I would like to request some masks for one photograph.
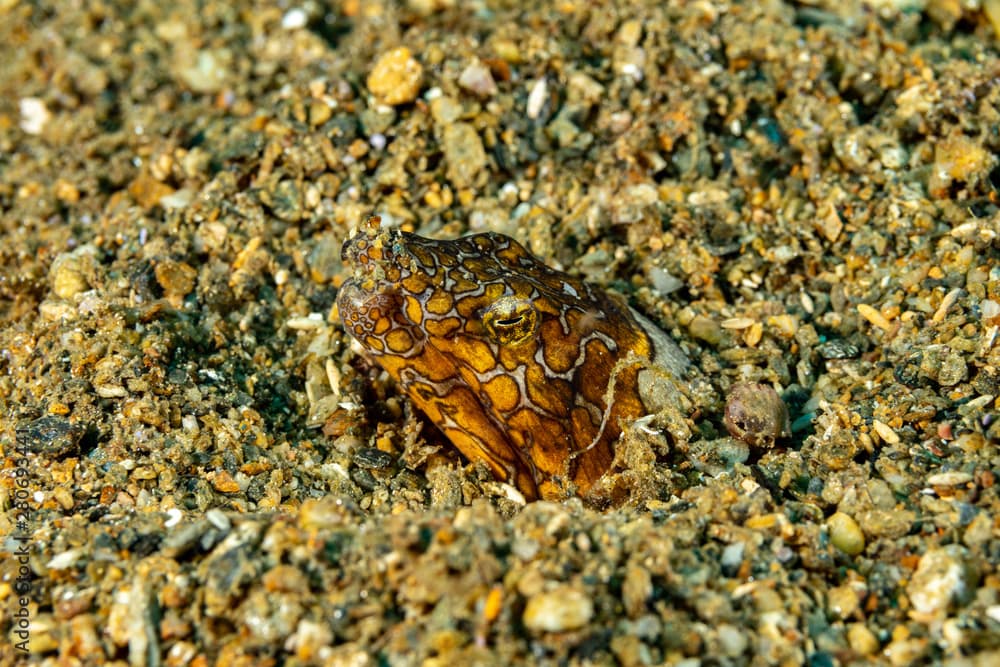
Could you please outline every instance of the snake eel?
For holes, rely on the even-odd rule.
[[[344,327],[467,459],[484,462],[497,478],[515,486],[528,500],[583,495],[611,468],[621,427],[648,413],[640,394],[640,376],[645,365],[668,369],[670,377],[681,378],[690,364],[682,351],[665,333],[618,298],[580,279],[546,266],[512,238],[496,233],[482,233],[451,240],[432,240],[401,231],[382,229],[376,215],[343,245],[342,258],[354,267],[354,276],[343,284],[336,299]]]

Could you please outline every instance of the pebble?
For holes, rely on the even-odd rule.
[[[928,550],[921,558],[906,590],[912,607],[911,616],[918,620],[926,622],[944,617],[952,603],[966,601],[975,583],[975,576],[968,564],[968,551],[963,547],[953,544]]]
[[[998,301],[991,299],[985,299],[980,304],[980,310],[982,319],[985,323],[992,324],[997,324],[996,320],[1000,318],[1000,304]]]
[[[290,30],[298,29],[306,26],[309,18],[308,13],[300,7],[289,9],[282,17],[281,25],[283,29]]]
[[[475,60],[466,67],[459,76],[458,82],[459,86],[481,97],[490,97],[496,94],[498,90],[496,82],[493,78],[489,68],[479,60]]]
[[[153,273],[158,283],[163,289],[167,298],[173,302],[175,306],[179,305],[179,301],[193,290],[197,276],[197,271],[187,263],[168,259],[157,263]]]
[[[50,271],[50,279],[53,293],[59,298],[68,300],[91,288],[89,276],[93,273],[94,265],[93,248],[85,246],[70,253],[60,254],[53,262]]]
[[[825,237],[828,242],[833,243],[838,239],[844,227],[842,219],[833,205],[829,205],[824,212],[818,216],[815,224],[818,230]]]
[[[177,78],[195,93],[204,94],[217,92],[223,88],[230,76],[231,55],[226,49],[213,50],[209,49],[192,52],[190,45],[181,51],[181,56],[174,65]]]
[[[852,650],[863,656],[873,655],[880,648],[880,644],[875,634],[863,623],[858,622],[850,624],[847,631],[847,637],[848,643]]]
[[[860,602],[858,596],[854,589],[848,585],[843,585],[832,588],[828,593],[827,600],[827,609],[830,614],[841,619],[846,619],[852,617],[859,610]]]
[[[892,329],[892,324],[880,311],[867,304],[860,304],[856,307],[858,312],[865,320],[884,331],[888,331]]]
[[[162,196],[157,200],[161,206],[165,209],[181,210],[187,208],[193,199],[195,193],[191,190],[184,188]]]
[[[299,220],[303,214],[304,205],[302,189],[294,179],[283,179],[269,193],[269,205],[275,216],[282,220],[293,222]]]
[[[523,616],[523,621],[526,628],[534,632],[561,632],[579,628],[589,623],[594,613],[593,603],[590,597],[580,590],[569,586],[561,586],[550,591],[536,594],[528,600]]]
[[[542,77],[535,82],[529,93],[526,108],[526,114],[528,118],[533,120],[539,117],[546,102],[548,97],[548,88],[546,79]]]
[[[958,133],[945,138],[936,144],[934,167],[929,178],[928,189],[931,195],[938,198],[946,197],[953,181],[975,184],[978,180],[985,178],[997,161],[997,157],[977,140]]]
[[[872,420],[872,427],[873,429],[885,443],[892,445],[900,443],[900,439],[897,433],[893,429],[883,422],[876,419]]]
[[[740,658],[746,650],[749,644],[749,639],[745,633],[738,627],[732,624],[724,623],[719,625],[716,632],[722,654],[731,658]]]
[[[128,186],[128,192],[139,205],[143,209],[149,210],[159,205],[163,198],[173,195],[175,192],[174,188],[154,178],[149,174],[143,173],[136,177]]]
[[[308,580],[301,570],[293,566],[281,564],[274,567],[264,574],[261,581],[264,587],[269,593],[284,592],[291,592],[303,594],[308,592],[309,588]]]
[[[388,468],[394,463],[394,458],[388,453],[373,447],[364,447],[357,451],[352,458],[355,464],[361,467],[372,470],[383,470]]]
[[[639,565],[632,564],[625,570],[625,578],[622,585],[622,601],[630,618],[637,618],[645,612],[647,601],[652,593],[653,587],[651,576],[648,569]]]
[[[51,119],[52,115],[44,101],[35,97],[27,97],[19,99],[19,110],[21,118],[20,123],[20,127],[25,133],[33,135],[38,135],[42,133],[45,127]]]
[[[77,453],[79,449],[79,443],[85,430],[74,424],[68,418],[52,415],[47,415],[17,427],[15,432],[18,445],[33,453],[43,456],[49,459],[57,459]]]
[[[909,667],[916,664],[920,661],[927,655],[929,642],[927,638],[919,638],[907,637],[905,638],[895,639],[886,646],[883,653],[893,667]]]
[[[837,338],[823,343],[815,348],[817,353],[824,359],[830,360],[835,359],[845,359],[857,357],[860,352],[859,346],[848,340]]]
[[[958,471],[948,471],[934,474],[927,477],[926,482],[930,486],[937,487],[958,486],[966,484],[974,479],[970,473]]]
[[[728,576],[733,576],[743,561],[746,545],[742,542],[734,542],[724,547],[720,560],[720,564]]]
[[[74,204],[78,202],[80,198],[80,194],[79,190],[75,184],[63,178],[57,180],[53,187],[53,194],[58,200],[66,204]]]
[[[211,481],[212,481],[213,488],[221,493],[237,493],[240,489],[239,485],[227,471],[221,470],[214,474]]]
[[[847,555],[854,556],[863,552],[865,548],[865,537],[858,523],[849,515],[838,511],[830,517],[827,522],[831,543],[838,549]]]
[[[218,508],[211,508],[205,515],[206,520],[214,526],[218,530],[223,533],[227,533],[232,527],[232,523],[226,514]]]
[[[470,123],[458,122],[445,127],[442,139],[442,145],[447,163],[446,175],[457,189],[467,188],[474,184],[477,178],[487,163],[487,157],[481,140],[476,130]]]
[[[963,534],[962,541],[965,545],[971,549],[979,549],[985,546],[993,537],[992,518],[985,512],[980,512],[969,522],[968,527]]]
[[[712,318],[701,315],[696,315],[689,323],[688,328],[690,335],[707,343],[713,346],[719,345],[723,338],[723,330],[717,321]]]
[[[662,296],[666,296],[680,289],[684,286],[684,282],[678,278],[674,276],[667,270],[660,267],[654,266],[647,271],[647,276],[652,287]]]
[[[417,98],[423,77],[423,67],[413,56],[407,47],[398,47],[383,54],[379,57],[367,78],[366,83],[369,90],[379,104],[394,106],[410,103]]]
[[[77,548],[65,551],[56,555],[46,563],[46,567],[52,570],[63,570],[73,567],[81,560],[84,555],[84,549]]]
[[[448,96],[441,95],[430,99],[429,104],[432,116],[436,124],[446,127],[457,121],[462,115],[462,105],[455,98]]]
[[[301,619],[298,624],[295,633],[290,636],[287,643],[289,647],[294,649],[296,657],[304,663],[320,663],[332,643],[334,638],[329,623],[322,621],[311,621],[307,619]],[[327,664],[340,664],[335,661],[327,661]],[[361,661],[357,665],[371,664]]]
[[[101,640],[99,636],[98,624],[93,614],[83,614],[73,617],[69,624],[69,633],[72,643],[72,653],[86,663],[98,664],[104,661],[105,656]]]
[[[968,369],[965,358],[961,352],[947,345],[929,345],[923,351],[920,364],[920,370],[921,374],[935,381],[943,387],[952,387],[965,380],[968,375]]]
[[[59,635],[62,624],[47,613],[37,614],[31,621],[29,637],[27,639],[27,653],[33,656],[37,656],[55,651],[59,644]]]

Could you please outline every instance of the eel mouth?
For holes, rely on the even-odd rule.
[[[366,335],[372,332],[374,328],[369,315],[373,292],[364,288],[354,279],[350,279],[343,284],[338,291],[337,302],[340,318],[347,332],[360,341]]]
[[[368,347],[372,346],[370,336],[379,336],[392,326],[400,307],[401,298],[393,282],[393,274],[399,274],[395,254],[385,250],[393,245],[388,231],[368,227],[343,242],[341,254],[342,261],[353,268],[353,275],[341,285],[337,295],[337,305],[346,331]]]
[[[399,317],[403,300],[398,291],[388,283],[368,278],[360,282],[356,279],[350,279],[341,286],[337,298],[337,304],[341,319],[347,332],[368,347],[380,347],[373,343],[372,336],[381,337],[392,329],[403,325]]]

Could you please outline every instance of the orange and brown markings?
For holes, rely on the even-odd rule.
[[[337,299],[344,327],[402,387],[414,402],[468,459],[484,461],[498,478],[513,484],[529,499],[565,497],[571,490],[583,496],[609,468],[622,426],[646,413],[637,389],[642,362],[618,363],[631,355],[647,364],[665,347],[678,367],[686,363],[680,350],[623,304],[586,282],[545,266],[514,240],[495,233],[479,234],[452,241],[431,240],[403,232],[379,229],[378,218],[371,218],[364,230],[344,243],[343,259],[355,266],[355,276],[343,285]]]

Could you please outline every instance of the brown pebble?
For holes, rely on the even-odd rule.
[[[80,194],[75,184],[65,179],[59,179],[54,183],[53,192],[58,200],[66,204],[74,204],[78,202],[80,198]]]
[[[223,470],[216,473],[212,479],[213,486],[215,490],[224,493],[236,493],[240,490],[239,486],[229,473]]]
[[[154,271],[157,282],[163,289],[169,298],[181,299],[193,290],[197,276],[197,271],[187,263],[170,260],[165,260],[156,264]]]
[[[163,197],[173,194],[174,190],[173,188],[156,180],[151,176],[147,174],[142,174],[132,181],[128,187],[128,192],[143,209],[150,209],[157,205]]]
[[[91,609],[96,592],[94,589],[84,589],[80,591],[68,590],[57,598],[54,608],[54,614],[57,619],[62,620],[68,620],[88,611]]]
[[[267,591],[272,593],[279,592],[285,592],[304,593],[308,591],[308,582],[302,572],[296,567],[289,565],[277,565],[263,575],[262,583]]]

